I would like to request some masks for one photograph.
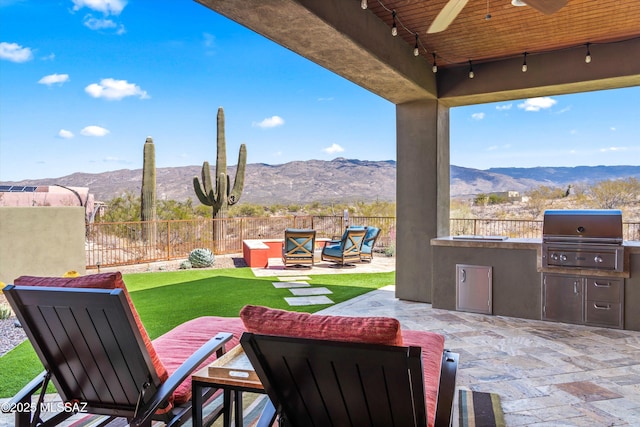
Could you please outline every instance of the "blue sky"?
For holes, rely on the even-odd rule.
[[[216,114],[219,105],[225,109],[228,163],[236,164],[239,144],[246,143],[249,163],[279,164],[297,160],[345,158],[368,160],[395,160],[395,109],[394,105],[192,1],[157,2],[149,0],[0,0],[0,181],[57,177],[77,172],[95,173],[109,170],[142,168],[143,143],[150,134],[156,145],[157,167],[201,165],[204,160],[215,162]],[[453,108],[451,112],[451,163],[473,168],[640,164],[640,88],[635,88]]]

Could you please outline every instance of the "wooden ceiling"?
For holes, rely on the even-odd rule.
[[[433,51],[437,56],[437,63],[439,67],[463,64],[471,60],[475,63],[523,56],[524,52],[533,55],[585,45],[585,56],[587,43],[594,45],[611,43],[640,37],[640,0],[569,0],[566,6],[552,15],[546,15],[528,6],[520,7],[513,6],[510,0],[470,0],[450,26],[444,32],[427,34],[427,29],[448,0],[368,0],[368,9],[362,13],[372,13],[387,24],[391,33],[392,11],[395,10],[398,33],[412,48],[415,44],[415,33],[419,35],[420,53],[431,62]],[[485,18],[490,13],[490,19]]]

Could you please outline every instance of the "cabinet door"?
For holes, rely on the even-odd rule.
[[[543,294],[542,319],[570,323],[583,323],[584,316],[583,312],[584,308],[584,281],[581,277],[573,276],[566,276],[545,274],[543,277]]]
[[[488,266],[464,265],[457,264],[456,267],[456,311],[463,311],[487,314],[492,314],[492,267]]]

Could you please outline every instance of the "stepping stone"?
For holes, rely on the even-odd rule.
[[[301,288],[310,287],[312,286],[308,283],[303,281],[291,281],[287,282],[272,282],[273,286],[276,288]]]
[[[289,277],[278,277],[277,279],[281,281],[292,281],[290,282],[306,281],[311,280],[311,278],[307,276],[293,276]]]
[[[332,291],[324,287],[319,287],[315,288],[309,287],[310,288],[298,289],[290,289],[291,293],[296,296],[304,296],[319,295],[323,295],[332,294]]]
[[[327,297],[323,295],[324,296],[317,296],[295,297],[284,297],[285,301],[291,306],[304,306],[308,305],[331,304],[335,304],[332,300]]]

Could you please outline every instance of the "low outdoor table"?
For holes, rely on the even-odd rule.
[[[243,427],[243,412],[242,395],[244,391],[265,394],[264,389],[253,368],[240,345],[239,344],[211,364],[195,373],[192,377],[193,400],[192,407],[193,427],[201,427],[212,424],[214,420],[203,421],[203,407],[202,388],[209,387],[223,389],[223,427],[231,427],[232,400],[235,413],[235,427]]]

